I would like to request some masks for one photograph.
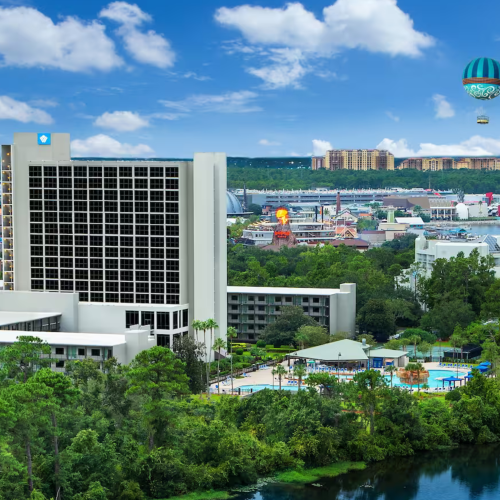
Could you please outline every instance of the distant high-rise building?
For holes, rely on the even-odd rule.
[[[318,170],[324,168],[325,161],[325,157],[314,157],[313,155],[311,166],[312,166],[312,170]]]
[[[324,168],[331,170],[343,170],[343,169],[360,171],[371,170],[394,170],[394,155],[388,151],[384,150],[369,150],[365,149],[351,150],[331,150],[326,152],[325,157]]]
[[[453,158],[442,157],[438,158],[425,158],[407,158],[399,165],[398,169],[414,169],[424,171],[436,171],[456,169],[487,170],[500,170],[500,159],[488,157],[484,158],[462,158],[458,160],[454,160]]]

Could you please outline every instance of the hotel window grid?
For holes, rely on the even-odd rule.
[[[76,165],[30,165],[29,170],[30,221],[31,283],[32,290],[80,292],[80,301],[119,303],[179,304],[179,194],[178,167],[159,165],[139,165],[133,166],[80,164]]]

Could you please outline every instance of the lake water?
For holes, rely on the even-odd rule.
[[[425,500],[500,500],[500,446],[490,446],[480,447],[463,447],[449,452],[417,454],[413,457],[402,457],[373,465],[362,471],[354,471],[333,479],[318,480],[320,487],[311,486],[271,484],[254,493],[238,495],[237,500]]]
[[[484,225],[480,225],[470,224],[471,230],[470,228],[470,232],[479,235],[500,235],[500,224]]]

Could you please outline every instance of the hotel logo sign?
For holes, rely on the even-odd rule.
[[[51,143],[51,134],[49,133],[38,133],[37,138],[38,136],[38,145],[50,145]]]

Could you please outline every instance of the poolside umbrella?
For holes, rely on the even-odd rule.
[[[449,382],[450,387],[451,386],[451,382],[453,382],[455,388],[455,384],[458,380],[461,384],[462,380],[462,379],[453,376],[446,378],[442,379],[443,385],[444,388],[444,382]]]

